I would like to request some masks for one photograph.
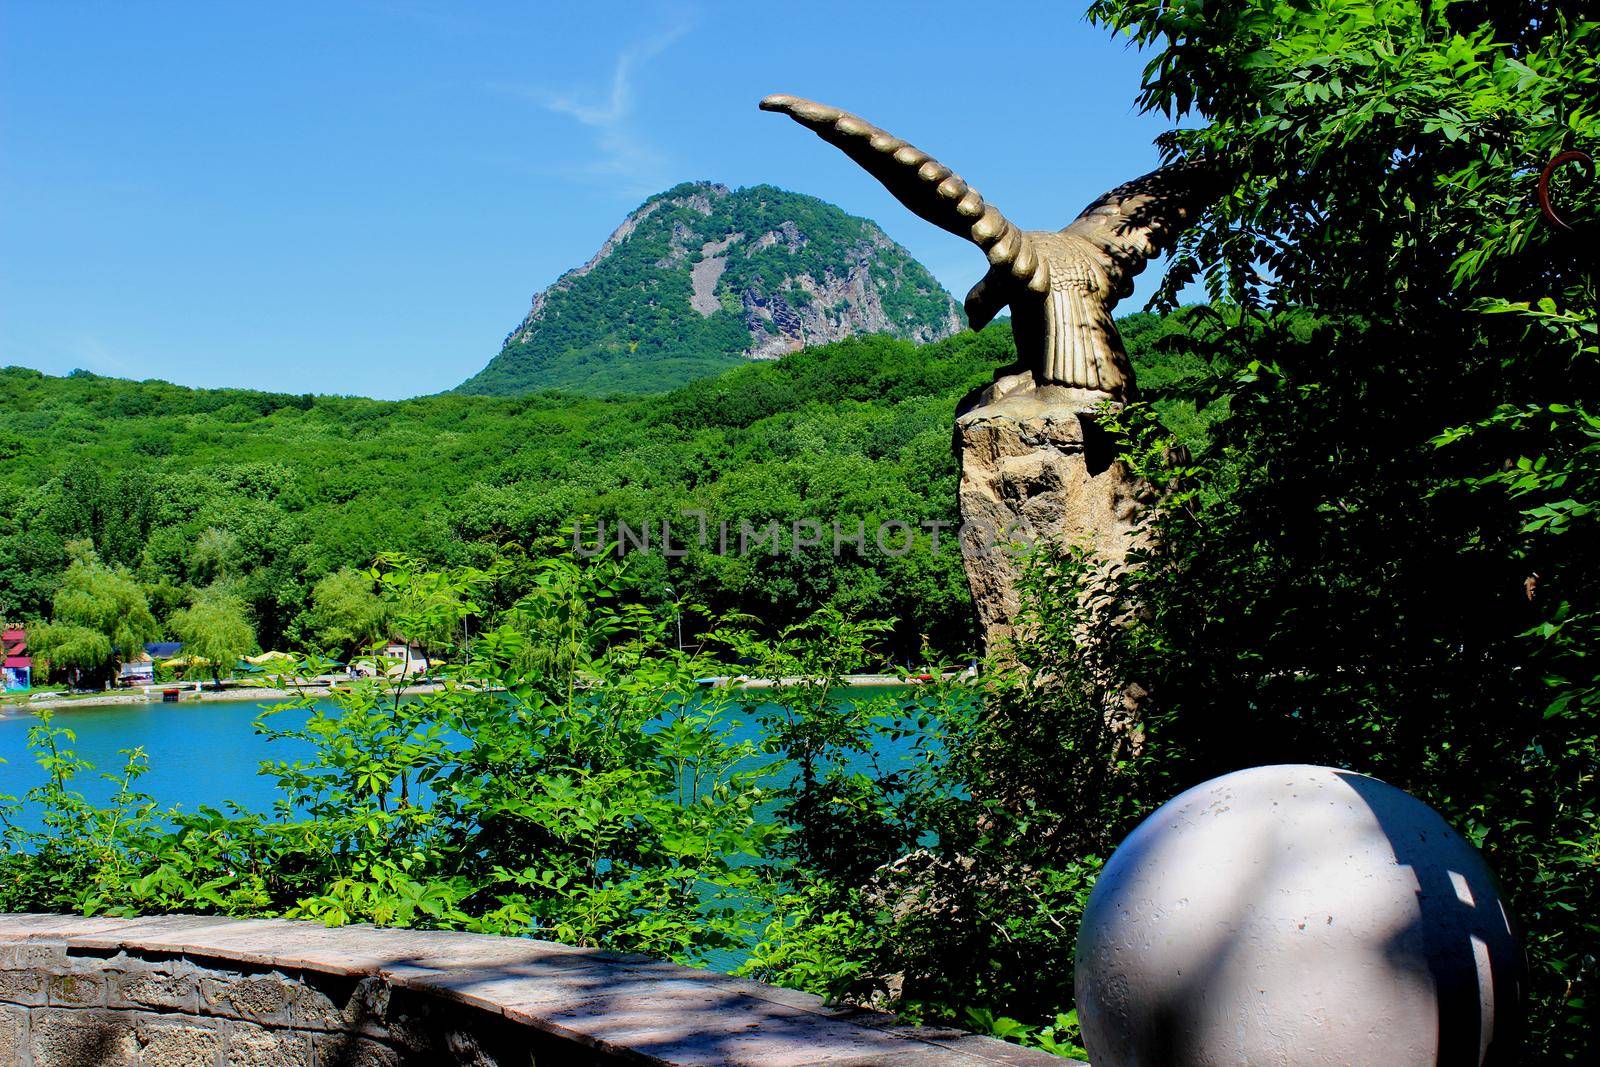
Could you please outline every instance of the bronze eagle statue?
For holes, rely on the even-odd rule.
[[[1010,305],[1018,354],[1039,385],[1057,385],[1131,398],[1134,374],[1110,312],[1119,300],[1131,294],[1134,278],[1151,258],[1169,250],[1178,235],[1216,194],[1215,174],[1201,162],[1166,166],[1115,188],[1094,201],[1061,231],[1022,231],[949,168],[917,148],[847,111],[789,95],[775,94],[760,101],[761,110],[785,113],[854,160],[917,216],[977,245],[988,256],[989,270],[967,296],[964,307],[971,327],[979,330]]]

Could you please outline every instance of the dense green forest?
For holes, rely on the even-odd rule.
[[[656,592],[788,624],[825,605],[865,616],[902,619],[896,649],[915,653],[924,637],[952,655],[972,643],[969,599],[952,538],[897,557],[848,544],[834,556],[831,524],[954,521],[956,470],[950,427],[957,400],[1012,357],[1005,325],[921,348],[883,336],[847,341],[744,367],[657,398],[580,399],[555,393],[508,399],[448,395],[396,402],[186,388],[78,374],[58,379],[16,368],[0,372],[0,611],[18,620],[49,617],[75,541],[88,540],[102,564],[127,569],[142,586],[161,626],[221,577],[245,607],[263,648],[317,646],[314,591],[319,580],[388,553],[406,553],[442,566],[486,562],[508,545],[532,546],[577,524],[584,545],[593,545],[601,521],[613,539],[619,519],[639,531],[670,520],[676,539],[698,540],[697,510],[707,515],[708,544],[671,560],[656,550],[640,565]],[[1156,393],[1183,375],[1186,355],[1162,355],[1155,340],[1179,327],[1145,314],[1123,322],[1145,380]],[[740,522],[761,530],[775,520],[785,529],[784,552],[736,552]],[[795,520],[829,526],[826,544],[787,551]],[[733,546],[721,552],[716,531],[725,519]]]
[[[906,339],[929,340],[954,332],[955,303],[926,269],[872,223],[818,199],[765,185],[733,190],[707,182],[684,183],[645,200],[592,263],[568,273],[537,297],[534,312],[509,336],[501,353],[456,391],[484,395],[516,395],[555,388],[594,395],[661,392],[742,364],[751,350],[783,331],[798,345],[854,334],[882,332]],[[714,285],[715,309],[708,315],[693,309],[691,272],[703,259],[705,244],[721,246],[722,270]],[[825,290],[857,274],[882,307],[858,306],[848,293]]]

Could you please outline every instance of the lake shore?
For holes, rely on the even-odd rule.
[[[147,694],[141,690],[68,697],[64,696],[14,703],[0,704],[0,718],[25,716],[42,709],[67,710],[82,708],[162,703],[161,693]],[[294,699],[305,695],[327,697],[334,686],[321,680],[287,689],[267,686],[234,687],[217,691],[184,689],[180,698],[183,703],[213,701],[234,702],[257,701],[265,702]],[[440,683],[427,682],[404,687],[404,695],[419,695],[434,692],[443,687]]]
[[[54,696],[50,698],[11,703],[0,703],[0,718],[25,717],[36,711],[162,703],[159,691],[149,695],[141,690],[76,696]],[[180,698],[183,702],[208,701],[240,702],[255,701],[266,702],[293,699],[301,696],[328,697],[336,682],[328,679],[318,680],[288,689],[266,686],[233,687],[217,691],[184,689]],[[858,674],[846,676],[842,681],[848,687],[874,688],[923,683],[933,680],[928,676],[904,676],[884,674]],[[715,687],[763,689],[795,685],[804,681],[798,678],[757,678],[734,676],[700,680],[704,684]],[[444,687],[442,682],[424,682],[404,687],[404,695],[421,695],[435,692]],[[970,670],[946,673],[945,680],[974,676]],[[347,684],[342,678],[336,684]]]
[[[856,674],[844,676],[841,680],[846,687],[877,688],[924,684],[935,680],[930,675]],[[737,676],[707,680],[705,684],[748,689],[766,689],[804,684],[808,680],[800,677],[762,678]],[[969,670],[945,673],[941,678],[945,681],[976,677],[976,672]]]

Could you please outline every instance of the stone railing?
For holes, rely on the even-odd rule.
[[[269,1067],[399,1067],[406,1064],[540,1065],[693,1064],[979,1067],[998,1064],[1061,1067],[1070,1061],[957,1031],[902,1026],[886,1014],[827,1006],[817,997],[662,962],[523,939],[354,927],[333,929],[302,922],[173,916],[126,920],[50,915],[0,915],[0,1064],[28,1067]]]

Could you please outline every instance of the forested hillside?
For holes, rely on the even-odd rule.
[[[47,616],[73,541],[89,539],[103,562],[134,572],[161,622],[221,576],[245,603],[263,647],[314,641],[309,613],[317,580],[387,552],[404,552],[439,565],[486,560],[505,544],[530,545],[586,516],[586,541],[594,541],[594,520],[673,524],[678,537],[697,533],[693,509],[737,526],[812,519],[852,530],[857,521],[955,521],[956,464],[950,450],[951,421],[957,400],[1012,357],[1009,332],[1003,325],[925,346],[874,336],[811,349],[775,363],[756,363],[659,397],[602,400],[547,393],[512,399],[449,395],[397,402],[187,388],[78,374],[60,379],[13,367],[0,376],[0,614],[19,620]],[[835,558],[829,543],[771,556],[698,549],[670,562],[656,553],[642,563],[665,588],[719,610],[740,609],[777,624],[829,603],[865,615],[902,619],[900,647],[914,650],[922,634],[953,653],[971,641],[968,599],[953,541],[896,557],[848,546]],[[1149,315],[1123,320],[1146,382],[1158,394],[1182,366],[1154,352],[1150,339],[1176,327]],[[1180,425],[1187,409],[1166,405]]]
[[[628,216],[592,258],[537,294],[524,321],[509,335],[500,354],[456,391],[484,395],[518,395],[550,388],[596,395],[662,392],[754,359],[777,359],[801,348],[878,332],[921,343],[950,336],[963,325],[954,301],[926,269],[872,223],[815,198],[764,185],[734,190],[710,182],[693,182],[653,195]]]

